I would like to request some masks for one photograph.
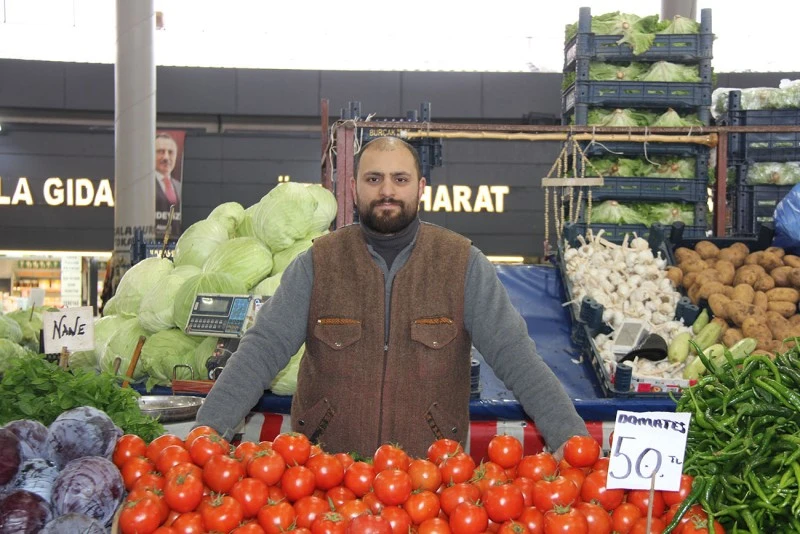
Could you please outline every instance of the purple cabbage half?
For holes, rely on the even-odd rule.
[[[0,490],[15,480],[22,461],[22,454],[20,440],[12,431],[4,428],[0,428]]]
[[[19,438],[21,444],[23,460],[38,458],[48,458],[48,449],[47,445],[48,429],[45,425],[38,421],[27,419],[22,419],[8,422],[3,428],[9,430]]]
[[[57,516],[69,513],[80,513],[96,519],[105,525],[109,523],[124,497],[124,485],[120,471],[113,463],[105,458],[97,456],[86,456],[70,461],[59,474],[53,485],[52,500]]]
[[[93,534],[106,534],[106,530],[102,523],[95,519],[82,514],[74,513],[69,513],[60,516],[47,523],[40,534],[61,534],[70,533]]]
[[[90,406],[84,406],[66,411],[57,417],[49,426],[47,440],[49,457],[59,468],[63,468],[71,461],[84,456],[99,456],[105,458],[111,458],[117,441],[123,434],[122,430],[116,426],[105,412]]]
[[[53,511],[49,503],[36,494],[23,490],[18,490],[9,494],[0,501],[0,534],[19,534],[38,533],[53,517]]]

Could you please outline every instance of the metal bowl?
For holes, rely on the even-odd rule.
[[[143,395],[138,400],[139,406],[143,414],[155,417],[162,423],[180,422],[194,419],[205,398],[197,396],[175,395]]]

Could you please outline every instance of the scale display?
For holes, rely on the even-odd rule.
[[[224,338],[240,338],[247,329],[254,322],[256,313],[263,303],[263,298],[245,295],[197,294],[185,331],[189,335],[214,336]]]

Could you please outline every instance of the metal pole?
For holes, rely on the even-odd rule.
[[[696,19],[697,11],[697,4],[696,0],[662,0],[661,5],[661,18],[664,20],[671,20],[677,15],[694,20]]]

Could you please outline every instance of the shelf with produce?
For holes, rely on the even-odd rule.
[[[730,235],[742,237],[758,236],[761,225],[774,222],[774,212],[777,205],[792,189],[796,183],[800,183],[800,162],[752,162],[735,165],[729,169],[729,184],[727,192],[728,213],[730,214],[728,226]]]
[[[61,275],[61,269],[18,269],[13,272],[17,278],[28,278],[51,279],[60,279]]]

